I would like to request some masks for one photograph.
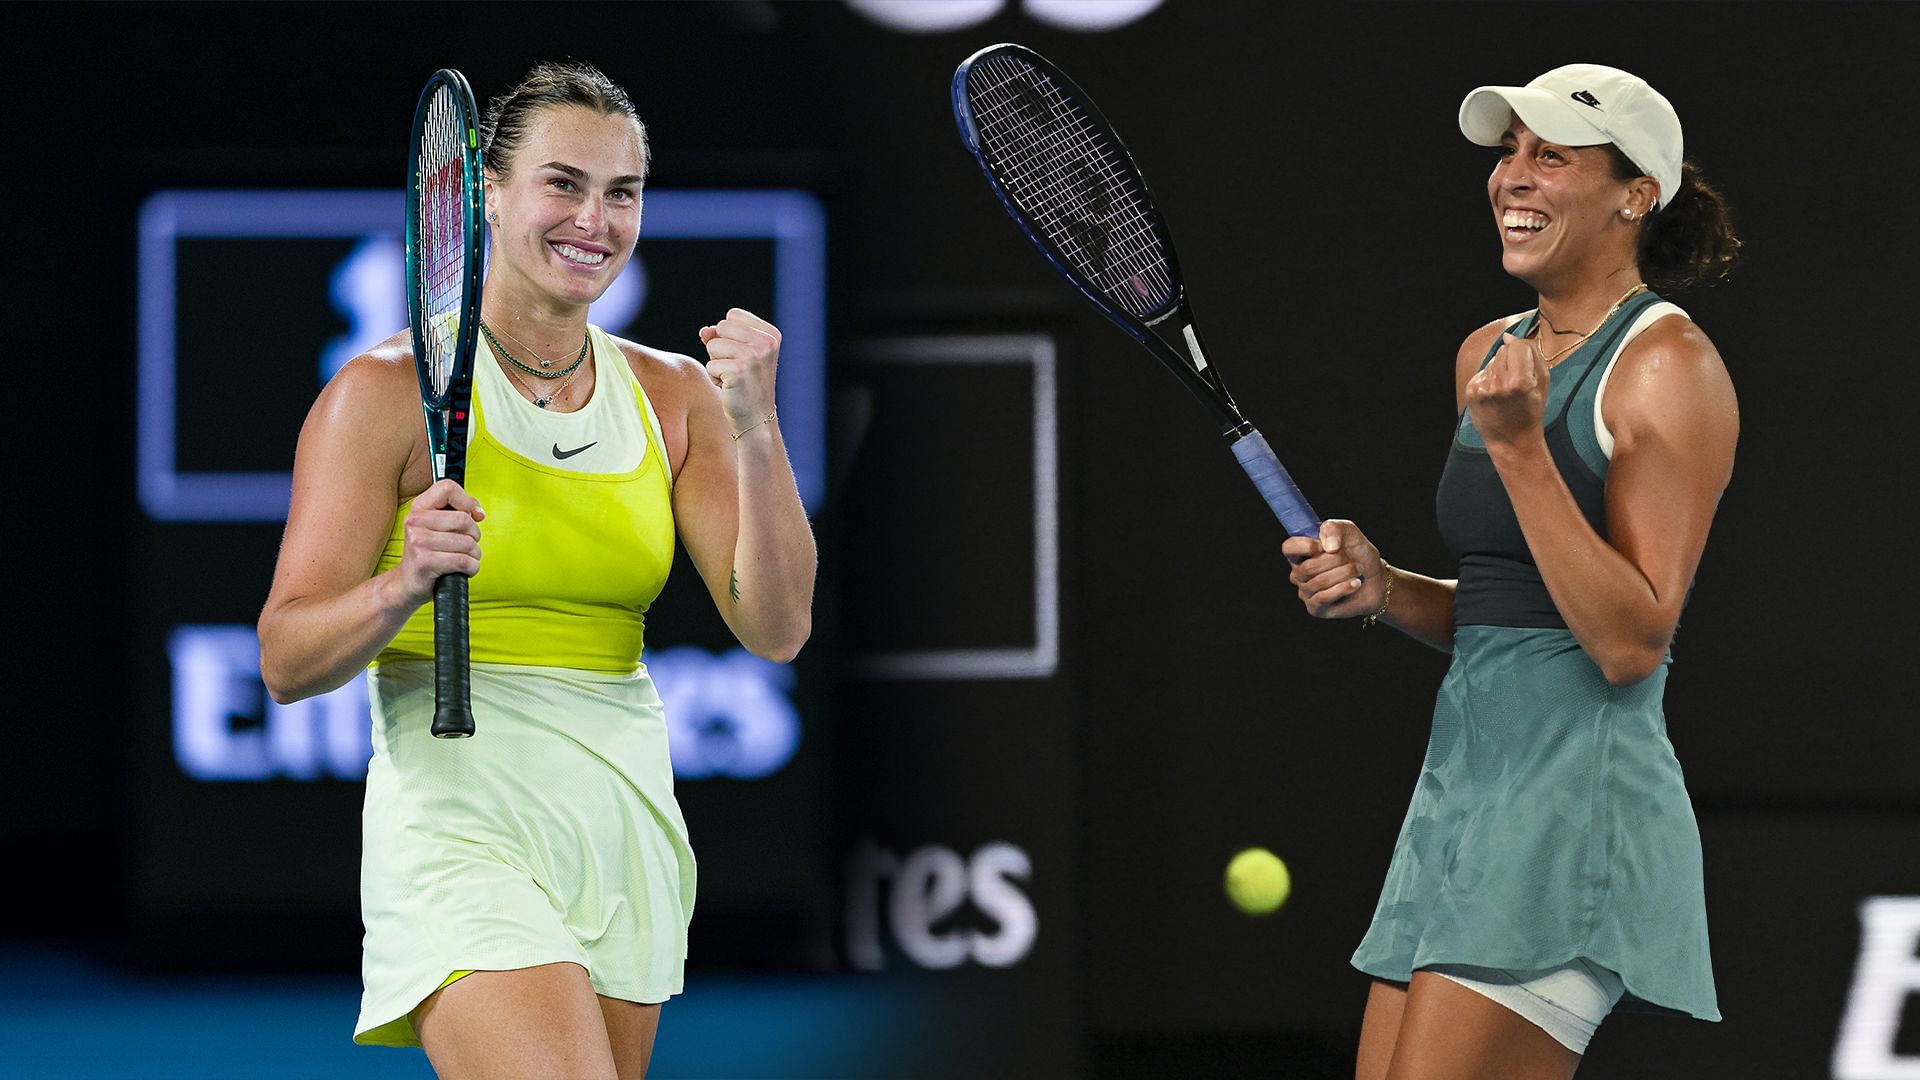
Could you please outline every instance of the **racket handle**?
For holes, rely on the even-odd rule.
[[[471,737],[475,731],[469,692],[470,668],[468,622],[468,576],[451,572],[438,578],[434,590],[435,667],[436,707],[431,729],[434,737],[446,739]]]
[[[1321,520],[1313,511],[1259,430],[1249,428],[1246,432],[1231,443],[1232,452],[1290,536],[1318,537]]]

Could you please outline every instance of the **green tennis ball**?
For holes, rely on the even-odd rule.
[[[1288,898],[1291,888],[1291,877],[1286,865],[1269,850],[1257,847],[1240,851],[1228,864],[1225,875],[1225,890],[1228,897],[1243,913],[1252,916],[1268,915],[1278,910]]]

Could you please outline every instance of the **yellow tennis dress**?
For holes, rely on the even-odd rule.
[[[373,742],[363,821],[364,992],[354,1041],[365,1044],[419,1045],[408,1014],[432,992],[463,973],[569,961],[584,965],[598,994],[647,1004],[680,993],[696,869],[674,793],[661,702],[641,660],[645,612],[664,584],[675,551],[670,478],[657,418],[619,348],[598,328],[589,330],[597,378],[589,404],[565,415],[539,409],[518,394],[485,352],[476,363],[466,485],[484,509],[481,570],[470,585],[473,739],[437,740],[428,732],[434,701],[432,604],[421,607],[370,667]],[[400,505],[379,568],[382,572],[400,562],[406,504]]]

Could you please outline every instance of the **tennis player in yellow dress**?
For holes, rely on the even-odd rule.
[[[680,991],[696,869],[674,794],[661,703],[641,661],[646,608],[663,587],[677,539],[685,545],[727,624],[750,651],[789,661],[808,638],[816,552],[774,412],[779,330],[740,308],[699,329],[707,364],[618,339],[587,323],[588,309],[627,264],[637,240],[648,155],[645,131],[624,91],[591,66],[543,64],[490,106],[484,131],[490,266],[484,294],[465,487],[432,478],[406,331],[348,363],[320,395],[300,435],[289,524],[260,628],[262,671],[275,700],[292,701],[340,686],[370,667],[374,753],[367,782],[362,871],[365,994],[354,1038],[363,1043],[422,1046],[442,1077],[637,1077],[645,1074],[662,1002]],[[432,584],[445,573],[470,573],[475,739],[432,739]]]

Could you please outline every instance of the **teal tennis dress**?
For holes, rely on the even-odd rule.
[[[1618,973],[1628,991],[1620,1006],[1720,1019],[1710,964],[1699,833],[1679,764],[1666,734],[1662,702],[1669,659],[1649,677],[1629,686],[1613,687],[1567,629],[1542,583],[1501,482],[1470,418],[1461,416],[1436,501],[1442,534],[1460,562],[1451,666],[1437,696],[1427,753],[1372,923],[1352,961],[1361,972],[1404,983],[1417,968],[1448,963],[1537,972],[1583,958]],[[1605,537],[1606,434],[1597,422],[1596,402],[1611,362],[1635,331],[1678,309],[1648,292],[1630,301],[1553,371],[1544,424],[1552,456],[1588,521]],[[1537,312],[1512,327],[1515,334],[1531,332]]]

